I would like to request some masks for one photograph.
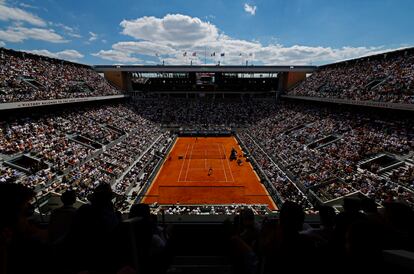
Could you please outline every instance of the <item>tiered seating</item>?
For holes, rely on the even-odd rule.
[[[0,48],[0,103],[23,101],[48,100],[53,99],[101,96],[121,94],[121,92],[113,87],[102,77],[89,66],[82,65],[22,52],[17,52]]]
[[[103,182],[112,183],[125,172],[144,151],[161,133],[160,129],[151,122],[137,114],[126,106],[118,105],[110,105],[101,107],[80,109],[75,112],[65,111],[60,113],[7,121],[2,122],[0,130],[0,152],[9,162],[19,158],[23,154],[31,157],[36,164],[37,160],[42,168],[34,170],[30,168],[19,170],[16,166],[5,163],[1,164],[0,182],[16,181],[44,192],[53,191],[62,192],[67,188],[77,187],[79,198],[86,199],[89,193],[98,185]],[[104,152],[103,146],[107,146]],[[83,136],[77,139],[76,136]]]
[[[244,144],[254,158],[269,180],[276,190],[282,201],[291,201],[295,202],[299,204],[306,209],[310,209],[311,205],[306,197],[280,169],[276,165],[254,142],[246,132],[241,132],[239,136]],[[277,202],[279,197],[276,197]]]
[[[125,175],[121,179],[117,181],[113,188],[115,193],[127,196],[126,204],[124,204],[124,208],[127,209],[135,202],[135,200],[139,194],[143,194],[144,188],[148,186],[150,178],[157,164],[161,162],[166,155],[166,151],[173,140],[172,136],[169,132],[165,132],[156,140],[152,146],[147,149],[145,153],[140,156],[139,159]]]
[[[273,102],[253,101],[209,99],[197,100],[190,100],[174,98],[161,98],[154,100],[150,99],[142,100],[136,102],[136,111],[148,119],[170,125],[178,125],[187,129],[205,129],[209,130],[222,129],[227,129],[242,126],[246,126],[267,115],[267,111],[274,108]]]
[[[282,105],[277,112],[277,115],[271,115],[248,129],[245,133],[251,135],[267,152],[277,158],[279,164],[287,171],[291,172],[295,177],[295,181],[302,187],[309,188],[314,187],[333,178],[339,178],[348,179],[360,172],[359,161],[379,153],[389,153],[397,157],[407,155],[414,150],[413,130],[412,121],[408,120],[393,121],[377,120],[373,117],[359,113],[341,112],[335,112],[324,109],[302,105]],[[387,181],[392,181],[392,185],[410,186],[407,182],[411,177],[411,168],[402,173],[396,171],[397,175],[391,176],[385,180],[374,174],[378,183],[383,184],[385,190]],[[329,191],[332,198],[345,195],[350,191],[349,187],[341,184],[337,188],[332,184]],[[399,193],[405,193],[404,197],[412,197],[413,193],[404,188],[400,188]],[[391,199],[401,199],[400,194],[385,191],[389,194],[394,194]],[[362,190],[361,186],[357,184],[353,185],[356,190]],[[325,139],[328,135],[337,137]],[[382,191],[377,186],[375,191]],[[325,142],[317,140],[329,140]]]
[[[291,90],[287,95],[294,95],[318,97],[331,98],[337,98],[349,100],[364,100],[410,104],[414,104],[414,51],[411,47],[410,49],[373,56],[321,67],[302,83]]]

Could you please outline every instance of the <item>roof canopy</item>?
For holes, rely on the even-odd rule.
[[[185,65],[181,66],[175,65],[157,65],[153,66],[141,65],[97,65],[93,68],[99,72],[109,72],[107,71],[116,72],[125,72],[158,73],[166,73],[189,72],[214,72],[237,73],[267,73],[290,72],[312,72],[318,68],[315,66],[223,66],[201,65]]]

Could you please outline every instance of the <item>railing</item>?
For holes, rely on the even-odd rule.
[[[388,109],[396,109],[401,110],[414,111],[414,104],[393,103],[389,102],[380,102],[365,100],[367,101],[359,100],[355,100],[341,99],[333,98],[317,97],[307,96],[285,95],[281,95],[282,98],[302,100],[313,101],[324,102],[328,103],[343,104],[361,106],[381,108]]]
[[[160,158],[156,165],[153,169],[150,176],[148,178],[144,184],[144,185],[140,190],[135,200],[136,203],[138,203],[142,200],[146,193],[148,189],[162,165],[165,160],[166,159]],[[168,148],[165,153],[165,155],[168,155],[169,153],[176,141],[176,136],[174,136],[174,138],[171,143],[170,143]]]
[[[284,201],[280,194],[277,190],[273,185],[270,180],[267,176],[266,174],[257,162],[250,151],[239,136],[236,133],[235,137],[242,148],[243,149],[247,151],[251,157],[251,161],[254,168],[254,169],[259,171],[259,177],[264,178],[265,182],[264,184],[267,188],[271,188],[272,190],[272,195],[271,196],[278,207],[279,208],[283,205]]]

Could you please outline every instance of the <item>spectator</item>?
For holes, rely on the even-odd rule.
[[[271,240],[264,246],[264,273],[273,273],[275,269],[279,269],[281,271],[306,271],[309,265],[314,263],[315,248],[311,240],[306,236],[299,233],[302,229],[305,215],[301,206],[293,202],[287,201],[283,205],[280,211],[280,223],[276,230],[270,233],[275,233]]]
[[[52,99],[73,98],[114,95],[121,94],[121,92],[113,87],[102,77],[90,67],[83,65],[22,52],[11,51],[0,47],[0,103],[6,103],[20,101],[51,100]]]
[[[85,270],[101,272],[109,272],[113,271],[118,267],[117,262],[112,261],[113,253],[116,246],[116,235],[120,219],[120,214],[115,210],[112,201],[113,193],[109,184],[101,184],[95,188],[93,192],[89,197],[90,203],[82,206],[77,210],[72,230],[68,235],[64,244],[66,251],[78,251],[70,254],[63,254],[66,259],[70,262],[77,262],[70,265],[66,264],[65,266],[75,271]],[[82,245],[82,248],[76,248]]]
[[[373,56],[365,57],[353,60],[320,67],[308,78],[303,82],[287,93],[291,95],[310,96],[314,97],[335,98],[350,100],[387,102],[405,104],[410,104],[414,103],[414,75],[413,71],[414,61],[413,49],[407,49]]]
[[[4,273],[38,273],[47,271],[48,266],[42,265],[38,263],[44,256],[48,256],[48,251],[45,243],[46,233],[32,224],[29,218],[33,213],[33,206],[31,203],[34,198],[35,194],[31,189],[19,184],[4,183],[0,185],[0,228],[1,232],[0,237],[0,270]]]
[[[74,219],[76,211],[76,208],[73,206],[76,201],[76,195],[75,191],[71,190],[66,190],[61,196],[61,200],[63,204],[60,208],[53,210],[50,217],[49,226],[49,241],[54,243],[63,239],[69,232],[73,224]]]
[[[335,216],[336,218],[335,210],[333,207],[327,206],[321,206],[319,209],[320,224],[320,228],[312,228],[302,232],[309,237],[314,241],[316,246],[320,248],[332,243],[334,236]]]

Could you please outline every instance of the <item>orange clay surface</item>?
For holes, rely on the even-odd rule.
[[[230,161],[229,158],[231,149],[235,148],[239,155],[241,155],[241,149],[234,137],[179,137],[176,141],[172,149],[166,158],[159,172],[144,197],[142,202],[149,204],[156,202],[160,204],[228,204],[239,203],[250,204],[267,204],[272,211],[277,208],[266,189],[260,182],[258,177],[250,163],[245,162],[245,158],[237,157],[243,161],[240,167],[236,161]]]

